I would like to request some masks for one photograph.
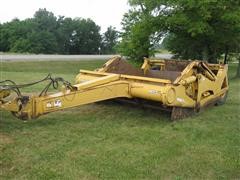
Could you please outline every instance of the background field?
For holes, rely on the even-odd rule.
[[[10,113],[1,111],[0,126],[0,179],[102,179],[202,179],[240,179],[240,80],[233,79],[236,65],[231,64],[229,68],[230,90],[227,102],[224,106],[210,108],[194,117],[177,122],[170,122],[168,113],[128,105],[126,106],[114,103],[97,103],[50,114],[43,116],[36,120],[25,123],[14,118]],[[100,66],[105,61],[75,61],[63,62],[7,62],[1,63],[1,79],[11,79],[21,83],[40,79],[44,77],[50,72],[54,75],[63,77],[74,82],[74,78],[80,69],[93,69]],[[43,88],[38,85],[36,87],[26,89],[25,92],[29,93],[34,91],[38,92]]]

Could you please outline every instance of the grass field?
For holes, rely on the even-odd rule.
[[[229,75],[230,79],[230,90],[228,99],[225,105],[210,108],[194,117],[175,122],[169,122],[169,114],[159,111],[131,106],[126,106],[113,103],[97,103],[50,114],[41,117],[36,120],[25,123],[16,119],[8,112],[1,112],[0,125],[0,179],[119,179],[240,179],[240,80],[232,79],[237,65],[230,65]],[[21,83],[43,78],[50,72],[55,75],[64,77],[65,79],[73,81],[80,68],[85,69],[93,69],[100,66],[104,61],[88,61],[78,62],[6,62],[1,64],[1,79],[11,79]],[[40,91],[42,86],[38,86],[24,90],[27,92]]]

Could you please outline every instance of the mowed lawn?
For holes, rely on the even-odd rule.
[[[226,104],[222,106],[212,107],[193,117],[175,122],[169,122],[170,115],[166,112],[148,109],[143,109],[137,106],[117,104],[112,102],[91,104],[42,116],[35,120],[24,122],[15,118],[8,112],[1,111],[0,126],[0,179],[122,179],[240,179],[240,80],[233,79],[237,64],[229,66],[230,90]],[[67,80],[74,82],[74,78],[80,69],[93,69],[102,65],[105,61],[86,61],[76,62],[7,62],[1,63],[1,79],[11,79],[21,83],[40,79],[45,77],[50,72],[54,75],[63,77]],[[39,92],[44,86],[38,86],[26,89],[25,93]]]

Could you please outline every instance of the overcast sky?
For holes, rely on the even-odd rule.
[[[111,25],[115,27],[119,30],[122,28],[120,24],[124,13],[127,12],[129,7],[126,0],[66,0],[68,1],[62,0],[2,0],[0,3],[0,21],[1,23],[5,22],[10,21],[14,18],[18,18],[21,20],[28,18],[33,17],[34,12],[41,8],[45,8],[49,11],[53,12],[56,16],[61,15],[74,18],[76,17],[89,18],[95,21],[95,23],[101,26],[101,31],[104,32],[107,28],[107,27]]]

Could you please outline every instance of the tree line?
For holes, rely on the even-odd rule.
[[[93,20],[89,19],[76,18],[74,19],[68,17],[60,16],[56,17],[54,13],[50,12],[45,9],[40,9],[35,13],[33,18],[29,18],[24,20],[14,19],[10,22],[0,24],[0,51],[5,52],[34,53],[39,54],[39,53],[46,54],[97,54],[101,53],[108,54],[115,53],[119,35],[118,31],[114,27],[110,26],[105,33],[101,34],[100,31],[100,27]]]
[[[48,54],[54,53],[63,54],[96,54],[101,53],[108,54],[117,52],[133,60],[138,60],[142,61],[144,57],[153,56],[160,44],[174,54],[175,58],[184,59],[194,59],[205,60],[212,63],[217,63],[218,59],[224,56],[224,61],[226,64],[230,56],[234,55],[240,61],[240,1],[227,0],[206,0],[202,1],[188,0],[128,0],[131,9],[124,16],[122,22],[123,31],[119,33],[116,29],[110,26],[105,33],[100,34],[100,28],[95,22],[90,19],[74,18],[76,19],[60,16],[56,17],[53,13],[41,8],[35,13],[33,18],[26,19],[22,21],[15,19],[8,23],[0,24],[0,51],[6,52],[10,51],[15,52],[43,53]],[[240,64],[237,71],[240,77]],[[121,41],[117,42],[120,37]]]

